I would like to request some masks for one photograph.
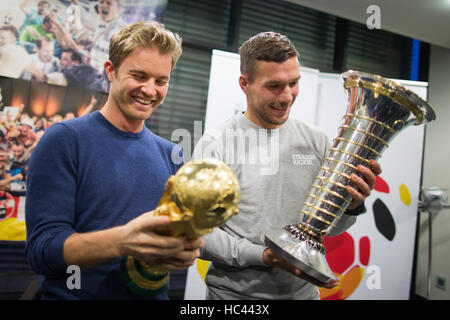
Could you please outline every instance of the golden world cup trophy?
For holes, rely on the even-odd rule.
[[[344,87],[348,96],[348,106],[338,133],[313,183],[309,194],[300,213],[304,216],[299,224],[286,226],[283,230],[264,232],[264,240],[266,245],[290,263],[317,280],[327,282],[337,278],[328,266],[325,256],[325,249],[322,243],[323,238],[335,225],[345,211],[352,199],[347,190],[348,185],[353,186],[350,177],[352,173],[360,175],[357,170],[359,164],[369,167],[369,159],[379,159],[391,140],[402,130],[409,126],[423,124],[436,119],[435,113],[430,105],[413,92],[394,82],[379,76],[351,70],[342,74],[344,81]]]
[[[155,210],[155,215],[159,216],[164,215],[169,216],[171,220],[169,224],[155,228],[156,233],[168,236],[185,236],[188,240],[212,232],[214,228],[223,224],[234,215],[238,213],[238,208],[240,201],[240,187],[237,178],[226,164],[216,159],[202,159],[188,162],[179,169],[176,174],[169,178],[159,204]],[[169,271],[157,263],[151,264],[138,260],[130,256],[124,256],[121,263],[121,275],[127,287],[136,294],[147,296],[153,296],[161,293],[167,289],[169,278]]]

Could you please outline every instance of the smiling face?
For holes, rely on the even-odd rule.
[[[21,136],[27,136],[32,129],[31,127],[25,124],[21,124],[19,128],[19,129]]]
[[[105,68],[110,84],[110,91],[108,101],[105,107],[106,117],[117,127],[124,131],[137,132],[141,130],[144,122],[160,104],[166,96],[172,65],[172,54],[161,54],[158,49],[152,47],[148,48],[137,47],[123,61],[117,70],[114,70],[111,61],[106,61]]]
[[[8,30],[0,30],[0,46],[12,44],[12,45],[16,44],[17,39],[13,32]]]
[[[16,145],[13,145],[12,149],[13,153],[15,159],[19,159],[24,153],[24,146],[20,144]]]
[[[43,30],[47,33],[52,33],[53,35],[55,31],[55,27],[53,21],[46,17],[45,19],[44,17],[44,21],[41,26]]]
[[[38,14],[43,17],[47,16],[50,12],[50,6],[48,2],[46,1],[40,1],[37,6],[38,10]]]
[[[72,54],[69,52],[62,52],[60,60],[60,68],[63,69],[72,65]]]
[[[120,6],[118,2],[118,0],[100,0],[98,4],[98,12],[103,21],[108,22],[109,22],[115,19],[119,16],[120,12]]]
[[[241,75],[239,81],[241,87],[246,95],[247,101],[247,107],[245,115],[252,122],[266,129],[274,129],[278,128],[287,121],[291,107],[297,97],[299,90],[299,83],[300,75],[298,58],[294,56],[281,63],[265,61],[256,61],[255,70],[252,76],[251,82],[246,75]]]
[[[45,38],[41,41],[40,46],[37,46],[37,54],[39,58],[42,62],[49,62],[52,60],[54,51],[54,45],[53,41],[52,41],[47,38]]]

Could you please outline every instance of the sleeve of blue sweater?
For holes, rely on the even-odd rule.
[[[26,253],[29,264],[35,272],[49,276],[66,273],[67,265],[64,260],[63,251],[64,241],[74,232],[75,202],[77,190],[76,183],[76,173],[77,169],[76,158],[77,143],[73,132],[63,124],[58,123],[51,126],[41,139],[34,151],[29,162],[29,170],[27,180],[27,187],[25,211],[26,215],[27,238]]]

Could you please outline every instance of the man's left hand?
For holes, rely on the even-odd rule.
[[[351,177],[353,183],[357,189],[347,185],[347,190],[353,199],[347,209],[353,209],[357,208],[362,205],[367,197],[371,195],[371,190],[373,190],[376,178],[382,171],[380,166],[378,162],[374,160],[370,160],[370,168],[359,164],[357,168],[362,177],[360,177],[356,174],[352,174]]]

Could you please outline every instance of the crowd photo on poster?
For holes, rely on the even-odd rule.
[[[67,120],[100,109],[106,100],[109,87],[104,68],[104,62],[108,60],[109,42],[112,35],[123,27],[137,21],[148,20],[162,21],[168,0],[0,0],[0,224],[13,219],[24,220],[24,205],[28,162],[33,151],[43,134],[53,123]],[[9,233],[3,234],[6,229],[0,226],[0,240],[24,240],[22,230],[20,236],[12,237]]]
[[[13,78],[41,81],[57,85],[76,85],[103,92],[108,92],[108,83],[105,76],[103,65],[108,58],[109,46],[109,40],[114,33],[123,27],[139,20],[161,20],[167,1],[147,0],[140,1],[130,0],[2,0],[0,6],[0,75]]]

